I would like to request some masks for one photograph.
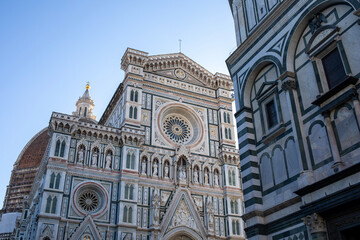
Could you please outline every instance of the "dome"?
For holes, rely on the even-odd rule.
[[[37,133],[26,145],[23,149],[18,158],[15,164],[16,168],[19,169],[32,168],[37,167],[39,166],[44,155],[50,138],[47,132],[48,128],[44,128],[44,129]]]

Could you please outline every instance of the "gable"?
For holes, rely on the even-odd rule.
[[[80,225],[74,232],[70,238],[70,240],[82,240],[82,237],[86,235],[91,237],[91,239],[98,240],[102,240],[102,238],[91,216],[92,215],[88,215]]]
[[[206,231],[201,218],[193,201],[189,193],[186,189],[179,188],[175,194],[167,212],[162,222],[160,227],[161,231],[161,235],[162,237],[166,235],[176,229],[190,229],[194,236],[195,233],[203,238],[206,238]]]

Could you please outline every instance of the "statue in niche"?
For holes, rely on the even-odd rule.
[[[187,176],[186,173],[186,158],[183,156],[182,155],[179,159],[178,164],[178,172],[179,180],[185,180]]]
[[[153,219],[153,225],[158,225],[160,220],[160,197],[159,190],[155,189],[154,192],[154,194],[152,200]]]
[[[154,161],[153,166],[153,176],[158,176],[158,166],[157,161]]]
[[[194,172],[194,183],[199,183],[198,179],[199,179],[198,169],[196,168]]]
[[[80,148],[79,152],[78,153],[78,163],[82,164],[84,161],[84,152],[83,148]]]
[[[91,165],[93,166],[97,166],[97,161],[98,155],[96,151],[94,151],[92,155],[92,160]]]
[[[106,169],[110,169],[111,167],[111,163],[112,157],[110,153],[108,153],[107,157],[106,155],[105,163],[105,167]]]
[[[217,173],[215,173],[214,178],[214,184],[215,186],[219,186],[219,177]]]
[[[186,179],[186,176],[185,167],[181,167],[180,170],[179,175],[179,179],[182,180]]]
[[[169,167],[167,163],[166,162],[164,169],[164,177],[167,178],[169,177]]]
[[[205,171],[205,178],[204,176],[205,180],[204,183],[207,184],[209,184],[209,175],[208,171]]]
[[[143,159],[141,165],[141,170],[142,168],[141,174],[146,174],[146,161],[147,160]]]

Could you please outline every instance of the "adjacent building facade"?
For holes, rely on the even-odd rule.
[[[88,84],[84,94],[78,101],[76,111],[71,115],[54,112],[51,117],[48,131],[50,139],[44,159],[41,163],[17,232],[18,239],[87,239],[245,239],[244,228],[241,218],[243,207],[238,151],[235,146],[235,133],[232,115],[232,81],[228,76],[218,73],[212,74],[202,67],[181,53],[150,56],[145,52],[128,48],[122,59],[121,68],[126,72],[123,79],[98,123],[92,113],[94,103],[90,96]]]
[[[339,1],[307,0],[229,0],[235,24],[238,48],[227,60],[234,87],[237,111],[235,115],[238,134],[245,209],[245,213],[242,217],[246,222],[246,232],[248,239],[357,239],[360,228],[360,172],[360,114],[359,91],[360,61],[360,2],[356,0]]]

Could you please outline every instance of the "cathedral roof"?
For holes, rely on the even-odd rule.
[[[48,128],[44,128],[44,129],[37,133],[26,145],[23,149],[14,165],[14,169],[19,169],[34,168],[39,166],[44,155],[50,138],[48,134]]]

